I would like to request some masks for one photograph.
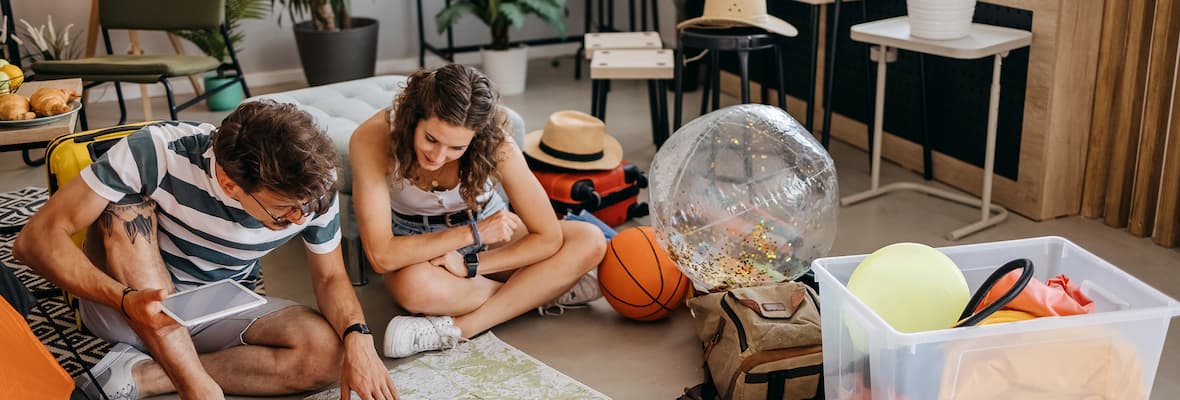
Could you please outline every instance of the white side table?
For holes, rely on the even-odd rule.
[[[928,40],[910,36],[909,18],[904,16],[855,25],[851,29],[851,39],[879,46],[881,51],[877,61],[877,75],[873,130],[871,188],[867,191],[845,197],[841,200],[841,205],[851,205],[898,190],[915,190],[970,206],[980,207],[981,217],[979,221],[953,231],[947,237],[956,240],[1006,220],[1009,211],[991,203],[991,197],[1000,88],[1001,60],[1012,50],[1031,45],[1031,32],[1015,29],[979,24],[973,24],[969,36],[954,40]],[[879,186],[881,149],[885,92],[887,52],[889,47],[958,59],[977,59],[985,57],[994,57],[989,106],[982,198],[976,198],[920,184],[902,182]]]

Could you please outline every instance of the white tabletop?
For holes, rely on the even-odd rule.
[[[959,59],[976,59],[1002,53],[1031,45],[1031,32],[1017,29],[974,23],[968,36],[963,38],[950,40],[935,40],[919,38],[911,36],[908,15],[854,25],[851,29],[852,40],[929,54]]]
[[[626,49],[618,50],[598,50],[594,52],[590,67],[591,79],[674,79],[674,55],[672,50],[664,49],[650,49],[646,50]]]
[[[653,31],[647,31],[645,32],[605,32],[589,33],[584,36],[585,44],[587,48],[628,48],[632,49],[657,48],[662,48],[662,42],[658,33]]]

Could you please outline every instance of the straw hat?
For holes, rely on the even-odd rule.
[[[784,20],[771,16],[767,13],[766,0],[705,0],[703,16],[683,21],[677,25],[678,30],[689,27],[710,28],[728,28],[746,26],[758,27],[777,34],[790,37],[797,36],[798,32],[796,28]]]
[[[564,168],[580,170],[605,170],[617,167],[622,159],[622,149],[620,143],[605,132],[605,124],[600,120],[583,112],[566,110],[551,114],[543,130],[532,132],[525,136],[523,150],[525,154],[543,163]]]

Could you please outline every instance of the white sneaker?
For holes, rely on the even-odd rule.
[[[396,358],[406,357],[420,352],[452,348],[462,339],[461,329],[455,326],[451,317],[447,316],[436,317],[432,316],[423,317],[397,316],[392,319],[387,326],[384,338],[384,353],[387,357]]]
[[[150,360],[150,356],[125,343],[118,343],[90,370],[97,382],[91,381],[89,374],[83,374],[76,378],[76,386],[92,399],[102,399],[99,390],[105,393],[112,400],[139,400],[139,394],[132,375],[133,367],[140,362]]]
[[[572,308],[581,308],[586,307],[588,303],[602,297],[602,295],[595,272],[589,272],[581,277],[570,290],[558,297],[548,304],[538,307],[538,313],[543,316],[550,315],[559,315],[563,314],[565,309]]]

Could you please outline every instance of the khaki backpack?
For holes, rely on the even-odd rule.
[[[726,400],[765,399],[800,399],[823,398],[822,371],[821,325],[817,297],[810,287],[797,282],[785,282],[775,285],[736,289],[689,299],[687,303],[692,312],[699,339],[703,342],[706,374],[706,384],[689,393],[687,398],[711,399],[713,394],[708,381],[712,381],[718,398]]]

